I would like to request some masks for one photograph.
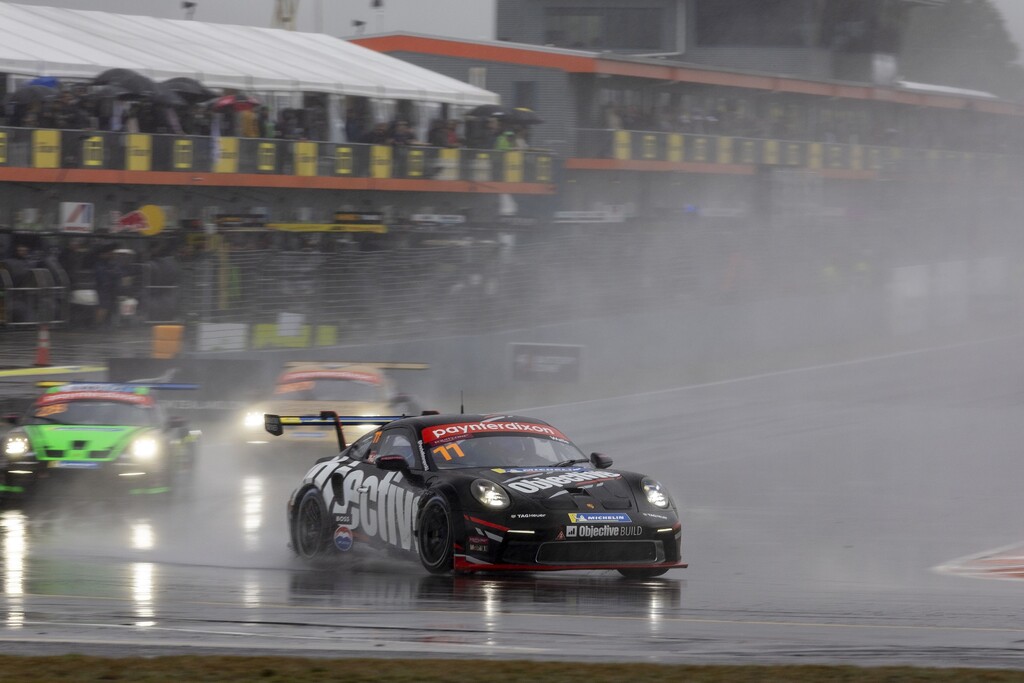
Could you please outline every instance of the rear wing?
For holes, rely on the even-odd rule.
[[[174,383],[125,382],[53,381],[38,381],[35,385],[40,388],[50,388],[70,386],[85,388],[103,389],[113,391],[126,391],[138,388],[144,388],[154,390],[196,390],[200,388],[200,384]]]
[[[270,414],[264,414],[264,424],[266,431],[275,436],[282,436],[285,427],[308,426],[334,426],[340,451],[347,447],[342,429],[343,425],[384,425],[401,418],[403,416],[340,416],[333,411],[322,411],[319,415],[295,416],[285,416]]]
[[[374,362],[352,361],[324,361],[307,360],[303,361],[287,361],[283,363],[283,367],[287,368],[291,368],[317,364],[317,365],[340,366],[361,366],[379,369],[408,370],[425,370],[430,368],[430,365],[425,363],[405,362]]]

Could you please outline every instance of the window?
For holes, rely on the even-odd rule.
[[[809,47],[814,45],[817,39],[816,31],[821,19],[821,4],[816,0],[698,0],[695,13],[697,44],[704,47],[727,46],[772,46]]]
[[[393,429],[384,432],[378,446],[374,447],[371,455],[400,455],[405,458],[411,469],[421,469],[412,440],[405,430]]]
[[[592,50],[598,49],[617,50],[660,50],[664,47],[661,43],[661,30],[663,22],[663,10],[656,8],[631,8],[596,7],[592,8],[549,8],[545,14],[545,43],[561,47]]]
[[[347,453],[348,457],[358,460],[366,460],[369,452],[373,436],[376,432],[371,432],[358,439],[350,446]]]
[[[536,81],[517,81],[513,83],[513,98],[514,106],[537,110],[536,97]]]

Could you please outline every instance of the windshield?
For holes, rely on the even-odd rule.
[[[326,401],[346,401],[363,402],[388,401],[383,385],[349,380],[319,379],[279,384],[274,391],[275,398],[291,400]]]
[[[156,412],[152,407],[116,401],[100,401],[78,400],[73,402],[56,403],[34,407],[26,420],[26,424],[110,425],[119,426],[150,426],[158,424]]]
[[[571,443],[541,437],[517,435],[486,435],[451,441],[430,447],[429,451],[437,468],[444,469],[483,467],[487,468],[502,467],[550,467],[571,460],[587,460],[580,450]]]

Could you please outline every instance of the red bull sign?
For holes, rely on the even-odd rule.
[[[154,205],[144,205],[140,209],[116,217],[111,226],[111,233],[132,233],[150,236],[155,235],[162,231],[165,223],[165,214],[161,207]]]

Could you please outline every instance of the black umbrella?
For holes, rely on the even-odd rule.
[[[9,94],[5,99],[5,103],[20,105],[26,105],[56,99],[61,92],[57,89],[41,85],[26,85]]]
[[[95,85],[115,85],[120,86],[133,93],[140,94],[147,94],[156,92],[157,88],[156,83],[151,79],[131,69],[117,68],[107,70],[96,76],[91,83]]]
[[[205,86],[198,80],[186,77],[175,77],[158,84],[175,93],[180,97],[188,102],[195,103],[207,101],[217,97],[216,93]]]
[[[543,123],[543,119],[541,118],[531,109],[523,107],[518,107],[511,110],[508,114],[505,120],[518,125],[530,125]]]
[[[507,108],[501,105],[481,105],[469,111],[466,115],[472,117],[483,119],[490,118],[502,118],[507,116],[509,112]]]
[[[154,104],[161,106],[179,107],[187,105],[189,103],[176,92],[162,83],[158,83],[154,92],[150,98]]]
[[[113,84],[107,84],[92,88],[85,97],[92,99],[137,99],[138,95],[129,89],[119,85]]]

